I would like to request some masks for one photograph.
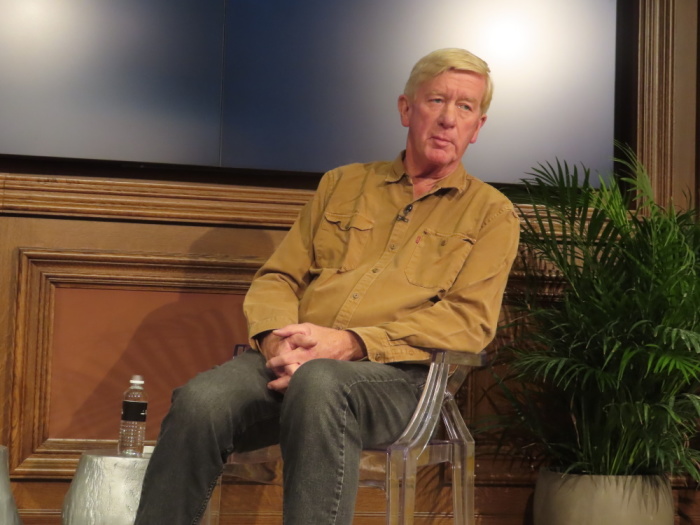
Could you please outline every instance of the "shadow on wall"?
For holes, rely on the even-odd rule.
[[[117,439],[122,394],[134,373],[144,376],[149,402],[147,440],[156,439],[162,419],[169,409],[172,390],[186,382],[197,373],[207,370],[231,358],[236,344],[247,342],[247,329],[242,311],[243,293],[220,293],[179,291],[141,290],[61,289],[56,299],[57,306],[70,313],[56,330],[52,385],[51,438]],[[189,253],[194,256],[213,256],[217,247],[232,240],[232,231],[224,229],[212,229],[190,246]],[[256,231],[256,252],[269,254],[273,249],[273,242],[269,235]]]

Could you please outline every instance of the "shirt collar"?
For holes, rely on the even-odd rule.
[[[433,190],[444,189],[456,189],[458,193],[462,193],[468,187],[468,182],[471,177],[466,171],[460,162],[456,169],[446,177],[437,182]],[[391,170],[387,175],[385,179],[387,183],[395,183],[400,181],[406,175],[403,160],[405,153],[405,149],[396,157],[391,166]]]

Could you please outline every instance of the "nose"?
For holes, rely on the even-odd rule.
[[[455,125],[456,117],[456,107],[452,104],[445,103],[443,106],[439,116],[439,122],[442,126],[447,127],[452,127]]]

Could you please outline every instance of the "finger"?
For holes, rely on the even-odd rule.
[[[285,375],[268,383],[267,386],[270,390],[273,390],[279,392],[284,392],[288,387],[291,376]]]
[[[287,353],[276,356],[267,361],[266,366],[273,369],[282,369],[290,365],[298,364],[305,361],[303,359],[306,351],[302,349],[300,350],[294,350]]]
[[[272,333],[278,337],[285,338],[295,334],[308,334],[309,330],[307,326],[303,324],[291,324],[275,330],[274,329]]]
[[[295,364],[288,365],[284,367],[284,368],[286,375],[290,376],[294,374],[299,367],[301,363],[293,363]]]
[[[270,367],[272,371],[277,377],[281,377],[287,375],[289,375],[286,369],[286,367]]]
[[[273,372],[278,378],[284,376],[291,376],[298,368],[301,364],[295,363],[290,365],[286,365],[282,367],[278,367],[270,368]]]
[[[301,334],[294,334],[288,337],[285,341],[293,348],[297,348],[310,349],[318,343],[318,340],[310,335],[299,333]]]

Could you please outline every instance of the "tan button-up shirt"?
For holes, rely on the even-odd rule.
[[[519,221],[510,202],[496,189],[467,174],[462,166],[436,184],[430,192],[416,199],[413,195],[413,188],[400,156],[394,161],[347,165],[324,174],[314,198],[305,206],[296,222],[275,252],[256,275],[243,304],[252,344],[256,348],[254,336],[265,331],[296,323],[307,322],[338,329],[350,329],[361,337],[371,360],[379,362],[424,361],[429,356],[419,348],[442,348],[480,352],[495,335],[504,289],[517,249],[519,234]]]

